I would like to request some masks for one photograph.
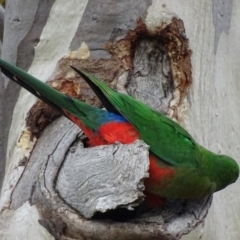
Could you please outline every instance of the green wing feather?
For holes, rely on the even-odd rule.
[[[139,132],[142,139],[149,145],[152,152],[166,162],[172,165],[190,164],[195,166],[197,165],[196,156],[196,152],[197,144],[188,132],[175,122],[141,102],[128,95],[119,93],[112,89],[103,82],[94,77],[88,73],[80,71],[86,77],[98,88],[119,113],[125,117]]]
[[[95,131],[98,129],[100,121],[98,123],[97,119],[101,117],[105,112],[105,111],[96,107],[92,106],[73,98],[58,91],[29,74],[17,67],[1,59],[0,60],[0,64],[1,70],[5,75],[36,96],[57,110],[71,120],[64,110],[80,119],[85,126]]]

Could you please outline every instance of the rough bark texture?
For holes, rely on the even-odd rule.
[[[236,51],[234,47],[238,45],[239,34],[236,28],[239,18],[239,3],[235,1],[226,1],[222,4],[206,1],[181,2],[173,0],[166,2],[161,0],[143,1],[122,0],[118,1],[58,1],[8,1],[5,22],[5,32],[3,44],[3,58],[22,67],[43,81],[52,80],[52,85],[90,103],[100,105],[92,93],[70,69],[69,64],[92,72],[120,91],[129,93],[184,124],[199,143],[213,150],[238,157],[240,148],[236,142],[239,137],[240,127],[238,119],[239,87],[235,79],[239,79],[239,59],[233,55]],[[93,203],[90,208],[84,210],[84,204],[78,204],[75,197],[82,194],[84,184],[79,187],[77,166],[82,167],[81,162],[75,161],[80,147],[72,153],[73,145],[77,138],[78,131],[71,123],[61,119],[57,120],[41,134],[48,120],[46,107],[38,105],[31,109],[35,99],[24,91],[19,92],[19,87],[12,83],[6,81],[6,87],[2,103],[8,110],[4,115],[3,125],[5,130],[2,135],[7,147],[6,171],[0,203],[1,213],[0,221],[2,238],[9,239],[105,239],[178,239],[204,220],[212,199],[204,199],[199,202],[168,202],[165,208],[158,211],[151,211],[142,204],[133,211],[129,218],[121,222],[108,215],[97,215],[97,219],[87,221],[82,215],[89,217],[99,210],[96,197],[94,202],[90,191],[85,199],[87,203]],[[217,195],[205,225],[201,225],[196,232],[189,235],[184,239],[239,239],[239,233],[236,229],[237,215],[238,208],[229,208],[228,205],[237,206],[237,197],[239,193],[238,183]],[[147,162],[123,179],[127,181],[132,178],[133,184],[131,190],[136,194],[126,201],[121,196],[118,207],[142,201],[141,183],[146,174]],[[139,151],[147,152],[145,147],[115,145],[93,153],[103,155],[108,154],[115,159],[114,148],[125,147],[135,153]],[[27,123],[28,129],[24,129],[26,116],[31,108]],[[73,170],[68,165],[72,160],[77,165]],[[86,170],[85,177],[93,171],[88,166]],[[118,174],[126,171],[115,166]],[[129,163],[129,159],[124,151],[125,160]],[[112,206],[105,204],[104,211]],[[191,62],[190,57],[189,43],[192,51]],[[192,81],[190,93],[186,92]],[[94,173],[88,180],[95,180]],[[74,178],[65,178],[72,173]],[[88,161],[95,161],[91,156]]]
[[[75,151],[70,153],[67,157],[59,172],[59,176],[56,181],[56,189],[62,199],[75,209],[79,211],[86,218],[91,218],[96,212],[100,212],[104,213],[119,206],[132,210],[144,200],[144,196],[142,192],[144,189],[144,178],[148,177],[148,147],[143,143],[137,142],[132,145],[125,145],[117,144],[109,146],[102,146],[91,149],[84,149],[77,145]],[[80,161],[76,161],[76,159],[81,159]]]
[[[3,181],[5,170],[5,164],[6,146],[6,142],[3,136],[4,136],[3,132],[5,131],[4,126],[4,114],[6,110],[5,111],[4,99],[4,95],[5,89],[4,85],[3,78],[4,77],[0,76],[0,132],[2,136],[0,140],[0,159],[2,159],[0,162],[0,189],[1,189]],[[0,36],[1,40],[0,47],[0,54],[2,51],[2,42],[4,27],[4,15],[5,11],[1,5],[0,8]]]

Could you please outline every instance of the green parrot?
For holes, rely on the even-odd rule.
[[[146,194],[163,198],[192,200],[199,199],[222,189],[235,182],[239,175],[239,167],[235,160],[228,156],[215,154],[198,144],[187,131],[178,124],[167,117],[128,95],[116,92],[104,83],[88,73],[84,72],[72,67],[89,85],[100,99],[107,110],[105,110],[92,106],[63,94],[37,79],[15,66],[0,59],[0,66],[3,73],[8,77],[57,110],[80,127],[84,132],[88,139],[88,143],[89,147],[108,144],[112,144],[116,141],[126,144],[132,143],[137,139],[141,139],[150,146],[149,159],[150,163],[149,172],[149,177],[145,181],[145,190]]]

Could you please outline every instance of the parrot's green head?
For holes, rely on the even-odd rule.
[[[234,183],[238,178],[239,174],[239,166],[236,161],[232,158],[228,156],[224,155],[215,155],[215,173],[217,174],[216,179],[218,179],[218,181],[216,183],[217,187],[216,191],[218,191],[226,187],[230,184]]]

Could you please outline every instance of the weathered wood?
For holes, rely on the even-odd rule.
[[[170,63],[166,48],[160,41],[149,39],[144,39],[140,41],[136,47],[133,63],[134,67],[134,70],[131,75],[131,80],[128,86],[128,90],[131,95],[136,98],[144,102],[156,110],[161,112],[167,114],[170,103],[173,97],[174,84],[172,74],[170,67]]]
[[[33,151],[31,155],[31,159],[25,163],[25,167],[23,175],[22,174],[21,179],[15,187],[14,191],[12,194],[11,208],[14,209],[18,208],[32,197],[32,193],[35,186],[41,180],[47,189],[53,194],[54,190],[53,185],[55,179],[66,153],[76,138],[79,132],[79,128],[69,121],[65,119],[61,119],[56,121],[56,125],[54,124],[49,134],[45,134],[38,140],[36,148]],[[50,164],[51,166],[47,168]]]
[[[59,173],[59,176],[56,181],[56,189],[62,198],[71,206],[82,214],[87,218],[91,218],[95,212],[102,212],[102,213],[120,206],[123,208],[127,208],[130,210],[144,200],[144,196],[142,192],[144,189],[143,179],[149,176],[147,171],[149,163],[148,158],[148,148],[142,141],[138,141],[134,144],[128,145],[115,144],[110,146],[102,146],[89,149],[84,149],[77,145],[75,150],[67,155]]]

